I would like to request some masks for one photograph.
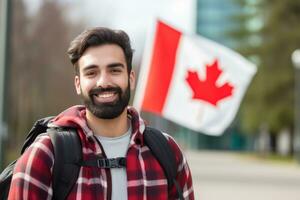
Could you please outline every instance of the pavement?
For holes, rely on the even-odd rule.
[[[197,151],[186,151],[185,154],[189,163],[192,172],[195,195],[195,200],[300,200],[300,165],[295,163],[289,163],[269,162],[253,158],[236,153],[225,152]]]

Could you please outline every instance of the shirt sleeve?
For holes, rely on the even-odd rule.
[[[175,155],[177,164],[177,175],[176,179],[183,193],[183,198],[186,200],[194,200],[194,193],[192,181],[192,176],[187,160],[184,155],[179,146],[171,136],[168,136],[169,140],[169,143],[171,146]],[[177,196],[177,191],[175,186],[172,187],[171,194],[172,198],[178,197]]]
[[[49,136],[45,134],[41,134],[36,140],[22,155],[18,160],[15,166],[14,170],[11,184],[8,199],[10,200],[23,199],[38,200],[43,199],[47,200],[52,198],[53,191],[51,186],[52,182],[52,170],[54,162],[53,146],[51,140]]]

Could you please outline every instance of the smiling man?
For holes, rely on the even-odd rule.
[[[69,108],[54,118],[47,126],[54,127],[75,128],[80,138],[82,149],[83,160],[99,157],[106,159],[122,159],[126,161],[124,166],[117,166],[113,165],[108,168],[86,166],[82,165],[75,183],[68,194],[66,199],[88,199],[138,200],[179,199],[177,187],[182,189],[182,199],[194,199],[191,174],[186,160],[176,142],[169,135],[163,134],[176,159],[176,184],[169,187],[164,169],[144,141],[145,125],[136,110],[128,105],[130,97],[130,92],[135,86],[135,74],[132,68],[132,57],[133,53],[128,35],[123,31],[104,28],[93,28],[82,33],[72,41],[68,53],[75,70],[75,86],[77,94],[82,97],[84,105]],[[42,134],[35,142],[21,157],[16,165],[9,195],[9,199],[52,199],[54,194],[52,180],[55,157],[53,145],[48,134]]]

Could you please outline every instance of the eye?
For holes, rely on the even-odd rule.
[[[119,68],[114,68],[110,71],[113,73],[118,74],[116,73],[121,73],[123,71]]]
[[[92,70],[90,71],[88,71],[84,74],[87,76],[92,77],[90,76],[95,76],[96,75],[96,71]]]

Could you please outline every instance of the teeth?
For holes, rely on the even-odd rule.
[[[104,94],[100,94],[96,95],[97,97],[104,98],[108,98],[113,96],[115,94],[113,93],[102,93]]]

